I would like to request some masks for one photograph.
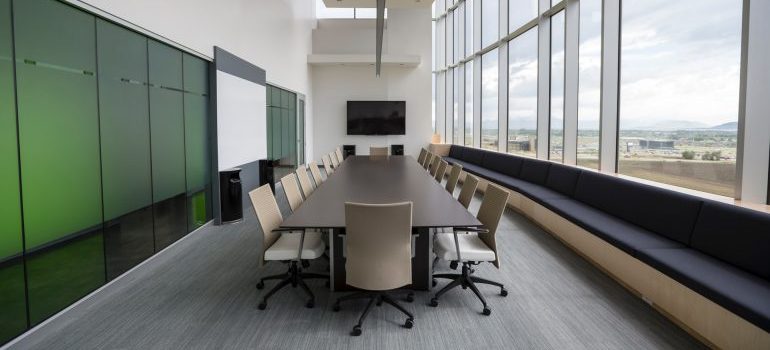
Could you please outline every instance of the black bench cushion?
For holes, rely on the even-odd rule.
[[[691,240],[691,247],[770,281],[770,215],[749,209],[729,204],[705,200]]]
[[[636,256],[639,250],[653,248],[685,248],[685,246],[677,242],[640,227],[573,199],[546,199],[544,205],[574,223],[633,256]]]
[[[693,249],[645,249],[640,253],[643,261],[693,290],[742,317],[766,331],[770,331],[770,282]]]
[[[463,171],[476,175],[485,176],[481,173],[490,172],[492,171],[487,170],[480,166],[466,161],[449,157],[442,158],[450,164],[458,164],[463,166]]]
[[[546,186],[563,194],[570,197],[574,196],[575,189],[581,170],[575,167],[553,163],[555,164],[551,164],[546,182]]]
[[[518,177],[522,166],[522,158],[503,153],[495,152],[486,152],[483,159],[483,167],[496,172],[514,177]]]
[[[701,204],[702,200],[696,197],[627,180],[583,170],[579,177],[574,196],[577,200],[649,230],[684,244],[689,244]]]
[[[558,192],[548,188],[506,175],[498,174],[495,179],[492,180],[529,198],[539,203],[543,204],[546,199],[569,199],[568,197]]]
[[[448,155],[450,157],[456,159],[462,159],[463,155],[462,157],[465,147],[463,146],[455,145],[451,145],[450,147],[450,151]]]
[[[524,158],[521,168],[521,171],[518,177],[524,180],[540,185],[545,185],[548,175],[549,168],[551,164],[550,162],[533,159],[528,159]]]
[[[462,157],[458,159],[477,165],[482,166],[483,164],[483,159],[486,151],[479,149],[466,147],[462,152]]]

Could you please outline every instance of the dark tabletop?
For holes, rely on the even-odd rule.
[[[280,227],[291,228],[345,228],[344,202],[352,202],[378,204],[411,201],[413,205],[413,227],[423,228],[428,227],[462,227],[481,226],[480,222],[454,198],[410,156],[390,156],[386,157],[352,156],[347,158],[335,172],[311,194],[295,212],[283,221]]]

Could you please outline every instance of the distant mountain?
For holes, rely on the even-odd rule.
[[[738,122],[728,122],[722,124],[711,127],[709,129],[713,130],[734,131],[738,129]]]

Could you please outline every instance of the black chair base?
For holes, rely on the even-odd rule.
[[[264,310],[267,306],[267,301],[274,293],[283,288],[290,285],[294,288],[298,286],[310,297],[306,303],[306,308],[313,308],[315,305],[315,299],[314,295],[304,280],[309,279],[327,279],[327,287],[329,284],[329,276],[315,273],[303,273],[296,261],[291,261],[288,271],[286,273],[264,277],[257,283],[256,288],[260,290],[264,288],[264,282],[268,280],[281,280],[273,288],[264,295],[262,300],[258,306],[258,310]]]
[[[463,289],[470,288],[473,292],[483,304],[483,309],[482,314],[487,316],[491,314],[491,312],[485,299],[478,289],[476,283],[492,285],[495,286],[500,287],[500,295],[504,297],[508,295],[508,293],[503,284],[496,282],[473,276],[472,277],[473,270],[470,262],[463,262],[461,274],[433,274],[433,286],[437,285],[436,278],[449,279],[453,281],[445,286],[438,292],[434,296],[428,304],[433,307],[438,307],[438,300],[443,294],[452,289],[459,286],[463,288]]]
[[[385,292],[379,291],[363,291],[340,297],[333,305],[333,311],[337,313],[340,309],[340,303],[346,301],[360,299],[369,299],[368,303],[360,317],[358,322],[354,327],[351,333],[354,336],[359,336],[362,332],[362,325],[369,313],[373,304],[375,304],[379,307],[384,303],[386,303],[397,309],[407,316],[407,318],[403,326],[404,328],[411,329],[414,324],[414,316],[389,295]],[[411,303],[414,299],[413,293],[409,292],[406,298],[406,301]]]

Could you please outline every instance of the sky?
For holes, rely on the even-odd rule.
[[[620,129],[641,128],[664,124],[669,121],[706,127],[737,121],[738,107],[740,58],[741,0],[625,0],[622,7],[620,121]],[[600,97],[601,45],[601,0],[581,0],[579,64],[579,124],[581,129],[597,129]],[[509,120],[512,128],[534,126],[536,117],[537,85],[537,37],[536,29],[515,39],[510,46],[509,75]],[[497,66],[484,62],[482,69],[482,114],[491,124],[496,119],[492,114],[497,105]],[[562,94],[554,93],[555,116],[560,114]],[[557,92],[564,87],[557,85],[553,91]],[[558,68],[557,62],[545,62]],[[551,84],[563,84],[558,78]],[[555,40],[564,40],[558,34]]]

